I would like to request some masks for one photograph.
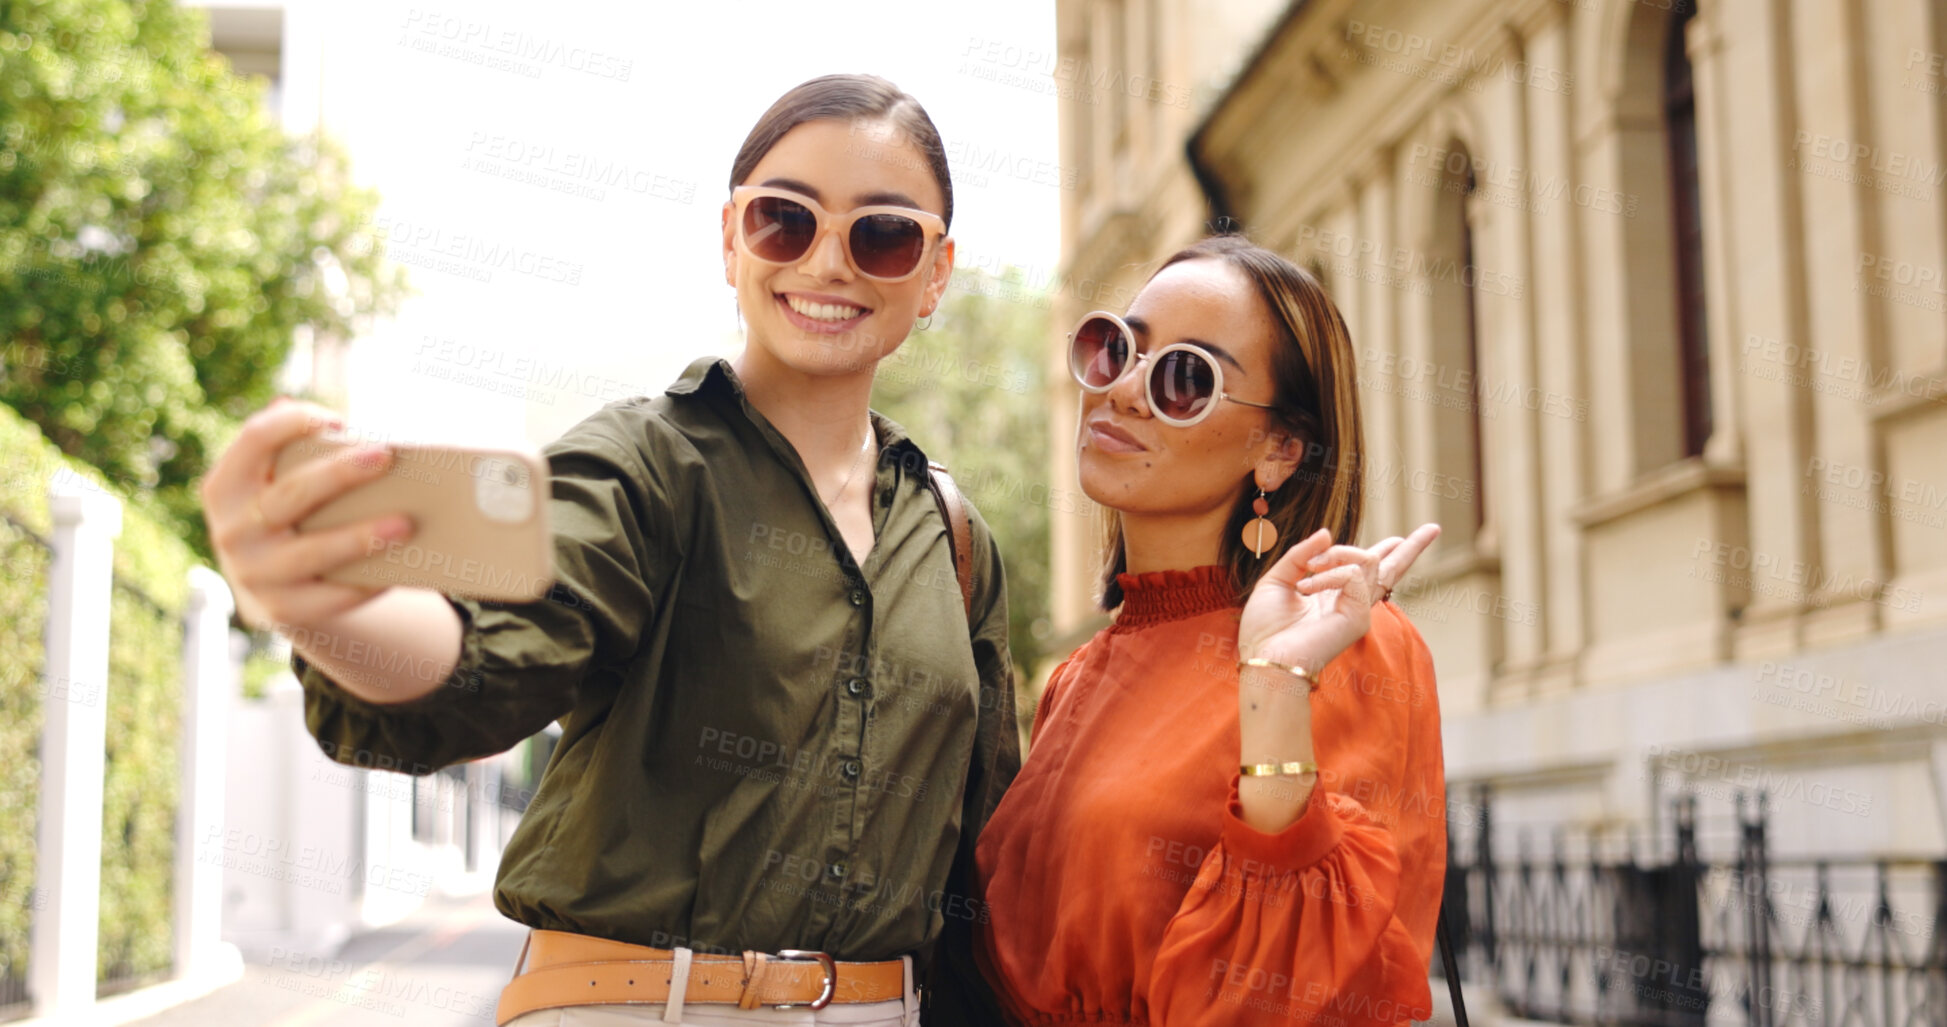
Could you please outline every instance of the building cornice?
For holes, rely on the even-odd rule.
[[[1743,467],[1712,465],[1697,457],[1691,457],[1668,465],[1650,473],[1619,491],[1585,500],[1571,511],[1571,519],[1582,528],[1592,528],[1700,489],[1711,488],[1727,489],[1742,488],[1747,480]]]
[[[1294,0],[1276,22],[1262,37],[1240,70],[1204,113],[1184,144],[1186,159],[1211,208],[1212,218],[1236,215],[1225,184],[1206,159],[1206,140],[1217,120],[1232,107],[1235,100],[1252,82],[1266,72],[1270,56],[1312,5],[1311,0]]]

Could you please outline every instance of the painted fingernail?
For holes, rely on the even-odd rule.
[[[379,446],[362,447],[353,454],[352,459],[358,466],[370,470],[382,468],[390,462],[391,452],[388,447]]]
[[[404,515],[397,515],[381,520],[375,527],[374,532],[378,537],[392,541],[402,540],[411,534],[413,527],[411,519]]]

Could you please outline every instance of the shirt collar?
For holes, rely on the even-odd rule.
[[[743,385],[727,357],[702,357],[692,362],[678,379],[664,391],[671,396],[695,395],[737,400],[732,409],[739,410],[748,421],[769,426],[769,422],[749,404]],[[879,440],[881,464],[890,458],[902,466],[924,466],[928,461],[926,454],[910,438],[903,427],[875,411],[869,411]]]

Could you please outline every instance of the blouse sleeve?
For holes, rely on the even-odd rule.
[[[1057,709],[1058,697],[1071,666],[1075,665],[1077,659],[1086,648],[1086,644],[1074,652],[1051,672],[1038,700],[1030,730],[1029,742],[1030,750]]]
[[[304,689],[306,725],[326,755],[337,762],[422,775],[451,764],[502,752],[570,711],[578,683],[593,667],[624,662],[634,654],[676,555],[668,525],[666,497],[643,460],[628,457],[632,448],[604,432],[598,415],[544,449],[550,468],[550,526],[553,534],[556,583],[545,598],[527,603],[500,603],[448,598],[462,620],[462,647],[457,667],[441,686],[415,700],[393,704],[371,703],[349,692],[297,655],[292,667]]]
[[[1314,702],[1314,728],[1322,771],[1303,815],[1279,833],[1267,834],[1244,823],[1234,775],[1220,835],[1165,933],[1149,981],[1150,1022],[1172,1024],[1274,1024],[1393,1025],[1430,1018],[1428,959],[1444,874],[1445,804],[1431,659],[1417,633],[1395,611],[1389,640],[1368,636],[1331,667]]]

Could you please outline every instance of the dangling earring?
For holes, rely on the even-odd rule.
[[[1265,489],[1258,487],[1259,496],[1253,501],[1252,508],[1257,516],[1243,527],[1242,534],[1244,546],[1260,559],[1275,546],[1278,538],[1278,528],[1266,518],[1270,509]]]
[[[931,326],[931,315],[929,314],[916,320],[915,325],[915,329],[922,332],[930,330]]]

